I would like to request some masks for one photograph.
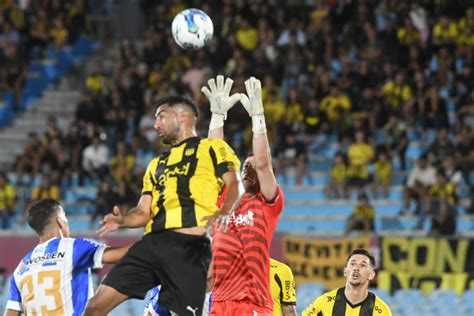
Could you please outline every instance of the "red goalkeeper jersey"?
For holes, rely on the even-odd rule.
[[[261,193],[255,195],[245,194],[231,218],[227,231],[215,231],[212,242],[214,287],[212,297],[212,301],[233,301],[248,300],[259,306],[272,309],[273,305],[269,283],[269,250],[272,239],[283,205],[284,200],[281,188],[277,187],[276,197],[271,202],[267,202]]]

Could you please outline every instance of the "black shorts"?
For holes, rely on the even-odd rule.
[[[189,311],[198,308],[196,315],[201,315],[205,297],[207,273],[211,258],[210,239],[206,236],[197,236],[184,234],[171,231],[146,234],[143,239],[134,244],[127,253],[110,271],[103,283],[132,298],[144,299],[147,291],[161,284],[162,285],[159,297],[159,303],[180,315],[194,315]]]

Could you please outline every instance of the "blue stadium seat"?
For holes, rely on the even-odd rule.
[[[346,227],[346,220],[323,220],[325,221],[317,220],[303,220],[299,221],[291,220],[279,221],[277,228],[277,231],[313,231],[330,232],[343,231]]]
[[[79,218],[75,217],[77,218],[69,218],[69,220],[70,230],[74,232],[75,231],[85,231],[89,230],[89,218]]]
[[[462,216],[464,217],[459,217],[456,222],[456,229],[458,232],[462,232],[473,231],[474,229],[474,219],[466,217]]]
[[[302,311],[306,308],[319,296],[325,292],[324,286],[320,283],[316,282],[309,282],[307,283],[303,283],[298,286],[296,291],[297,301],[297,310],[299,316]]]
[[[403,192],[399,189],[394,189],[392,186],[389,191],[389,199],[392,200],[397,201],[401,201],[403,197]]]
[[[324,200],[325,198],[324,193],[320,191],[293,191],[285,190],[284,193],[286,199],[289,200]]]
[[[415,161],[421,156],[423,151],[422,150],[420,147],[412,145],[410,145],[407,150],[406,155],[407,158]]]
[[[376,216],[397,216],[400,210],[400,206],[393,204],[388,204],[386,205],[379,205],[375,206],[375,210]]]
[[[344,215],[349,216],[352,212],[352,205],[348,204],[332,205],[333,204],[312,205],[306,204],[308,205],[290,205],[286,204],[282,214],[287,215]]]

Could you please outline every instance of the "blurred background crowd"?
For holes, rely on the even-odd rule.
[[[206,136],[210,114],[208,102],[199,89],[212,77],[220,73],[233,79],[235,91],[244,91],[243,80],[253,75],[262,81],[265,110],[276,168],[283,185],[293,174],[296,187],[315,185],[312,173],[315,169],[325,172],[324,194],[327,200],[354,200],[354,212],[348,219],[346,232],[374,230],[374,208],[370,201],[389,198],[395,177],[403,178],[400,214],[416,214],[422,220],[433,217],[431,234],[453,234],[456,230],[454,217],[462,206],[464,212],[472,212],[474,149],[474,5],[468,1],[441,0],[277,1],[192,1],[192,5],[184,1],[144,1],[140,2],[144,20],[142,38],[122,37],[113,67],[104,67],[104,63],[98,62],[84,80],[73,120],[66,126],[60,126],[53,114],[49,119],[45,134],[31,133],[27,144],[13,167],[0,176],[0,212],[4,229],[10,226],[8,219],[16,213],[15,201],[20,198],[30,201],[44,197],[62,198],[71,186],[95,185],[99,187],[91,217],[91,225],[114,205],[132,206],[139,197],[144,166],[162,148],[154,131],[154,101],[169,94],[187,94],[200,105],[199,133]],[[42,59],[48,46],[71,46],[80,35],[95,36],[97,31],[90,19],[95,14],[109,14],[115,1],[53,1],[14,1],[2,0],[0,11],[0,91],[12,91],[18,103],[26,67],[32,58]],[[184,52],[174,42],[170,34],[170,23],[176,13],[190,6],[200,8],[209,14],[214,24],[214,37],[209,47],[193,52]],[[236,106],[229,114],[226,123],[226,137],[237,153],[244,156],[248,150],[251,138],[250,121],[242,107]],[[330,163],[320,167],[315,157],[330,157]],[[13,174],[15,179],[11,184],[5,173]]]

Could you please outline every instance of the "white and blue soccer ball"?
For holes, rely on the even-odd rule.
[[[172,22],[171,31],[172,29],[172,35],[177,44],[184,49],[194,50],[201,48],[206,45],[211,41],[213,34],[213,24],[211,18],[202,10],[191,8],[182,11],[176,15]]]

